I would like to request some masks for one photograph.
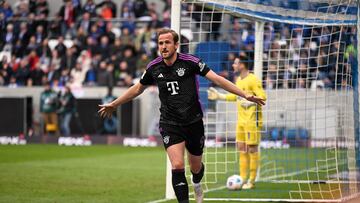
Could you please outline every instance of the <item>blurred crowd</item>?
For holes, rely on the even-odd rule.
[[[164,0],[165,7],[162,13],[162,21],[158,20],[159,16],[156,3],[149,3],[144,0],[124,0],[121,5],[117,5],[111,0],[104,0],[97,4],[92,0],[80,1],[82,0],[64,0],[61,8],[57,11],[55,16],[49,16],[49,2],[45,0],[19,0],[12,7],[7,0],[2,0],[0,7],[0,49],[2,53],[0,57],[0,85],[12,87],[23,86],[38,86],[50,81],[53,86],[64,86],[69,83],[72,87],[87,86],[130,86],[143,71],[150,60],[156,56],[156,29],[166,26],[169,27],[170,7],[170,1]]]
[[[0,85],[9,87],[28,86],[42,86],[49,82],[54,86],[63,87],[68,84],[71,88],[85,86],[131,86],[146,68],[147,63],[157,56],[156,30],[163,27],[170,27],[170,14],[171,0],[165,0],[161,2],[141,0],[124,0],[120,3],[116,3],[112,0],[104,0],[97,3],[92,0],[64,0],[60,9],[50,16],[49,0],[19,0],[14,4],[10,5],[8,0],[0,0]],[[355,51],[355,27],[342,28],[336,27],[303,28],[284,24],[268,22],[265,26],[264,37],[264,65],[263,78],[266,88],[306,88],[314,85],[332,89],[339,83],[350,84],[343,78],[348,78],[350,69],[346,62]],[[226,24],[220,14],[206,12],[200,13],[204,8],[199,8],[191,4],[184,4],[184,11],[194,11],[190,16],[189,12],[182,12],[183,17],[190,17],[196,22],[207,20],[214,22],[210,27],[200,23],[195,23],[196,29],[206,29],[211,30],[204,40],[213,41],[226,41],[230,42],[232,49],[224,60],[223,75],[230,78],[231,63],[236,55],[247,55],[253,59],[255,37],[254,22],[246,21],[240,18],[230,17],[228,28],[223,28]],[[273,1],[264,1],[258,1],[266,5]],[[159,3],[165,4],[164,8],[159,10]],[[289,5],[294,6],[294,2],[288,0]],[[183,51],[188,51],[189,47],[184,47]]]

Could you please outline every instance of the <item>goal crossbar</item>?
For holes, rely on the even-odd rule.
[[[190,2],[200,4],[205,4],[208,8],[212,8],[218,11],[226,11],[237,17],[241,17],[253,20],[271,21],[276,22],[293,24],[304,25],[356,25],[357,21],[357,16],[350,14],[343,14],[335,13],[337,14],[325,13],[321,16],[321,12],[317,12],[301,10],[297,10],[265,5],[251,3],[249,2],[230,1],[216,0],[199,0],[193,1],[188,0],[185,2]]]

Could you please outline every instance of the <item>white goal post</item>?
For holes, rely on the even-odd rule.
[[[231,102],[208,102],[206,90],[211,84],[200,79],[200,96],[204,106],[204,118],[206,129],[207,147],[204,151],[204,161],[207,169],[202,183],[205,191],[205,201],[243,201],[340,202],[359,195],[359,93],[358,82],[360,78],[358,61],[360,44],[359,40],[359,0],[306,0],[302,1],[274,0],[172,0],[171,28],[182,35],[181,46],[185,52],[197,55],[218,73],[230,79],[235,75],[231,67],[231,55],[246,54],[250,56],[254,74],[262,80],[268,97],[264,111],[261,148],[261,165],[257,180],[259,186],[254,190],[260,197],[250,192],[231,192],[224,189],[227,176],[238,172],[238,154],[235,147],[236,104]],[[167,158],[166,199],[175,199],[171,183],[171,165]],[[187,166],[187,178],[190,175]]]

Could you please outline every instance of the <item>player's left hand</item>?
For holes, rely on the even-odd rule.
[[[248,95],[244,98],[247,100],[251,102],[253,102],[257,104],[263,106],[261,105],[265,105],[265,100],[261,98],[257,97],[253,95]]]
[[[110,104],[105,104],[99,105],[100,109],[98,112],[100,115],[100,117],[105,118],[111,118],[113,111],[115,111],[115,107],[109,103]]]

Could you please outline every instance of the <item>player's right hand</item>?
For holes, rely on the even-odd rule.
[[[113,111],[115,111],[116,108],[110,103],[105,104],[99,105],[100,109],[98,112],[100,116],[100,117],[105,118],[111,118]]]

